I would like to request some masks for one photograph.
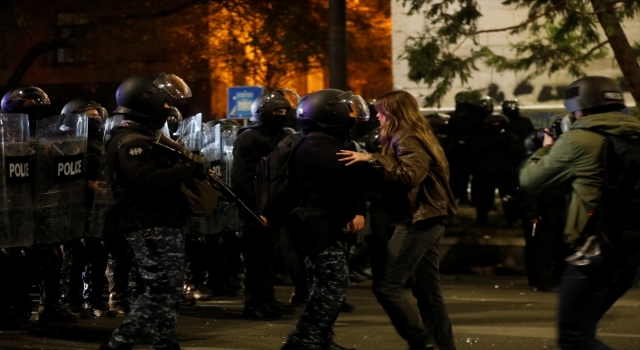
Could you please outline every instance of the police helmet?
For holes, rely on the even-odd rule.
[[[37,120],[46,117],[45,106],[50,104],[50,100],[47,94],[41,89],[35,86],[27,86],[8,91],[3,97],[0,106],[3,113],[10,113],[27,114],[31,120]]]
[[[263,94],[257,97],[252,103],[251,110],[252,113],[251,122],[260,122],[264,124],[269,124],[274,121],[273,111],[277,109],[285,109],[287,113],[295,104],[299,100],[299,96],[294,92],[288,89],[277,89],[272,92],[267,94]]]
[[[516,99],[512,99],[514,100],[506,100],[502,102],[502,108],[503,114],[508,115],[517,113],[519,111],[520,107],[519,101]]]
[[[484,109],[487,111],[493,111],[495,103],[495,100],[492,98],[488,96],[484,96],[486,97],[481,98],[479,102],[479,105]]]
[[[367,152],[372,153],[378,152],[380,147],[379,138],[381,132],[381,128],[379,127],[374,129],[368,134],[363,137],[360,142],[363,147]]]
[[[484,123],[486,128],[492,130],[500,130],[500,131],[506,128],[509,123],[509,119],[505,116],[501,114],[494,113],[484,118]]]
[[[67,103],[63,108],[60,115],[69,115],[86,113],[86,112],[90,111],[92,112],[86,115],[89,118],[95,119],[99,119],[104,122],[108,118],[108,114],[105,108],[100,104],[96,102],[88,100],[80,99],[76,99]],[[95,112],[91,111],[95,109]]]
[[[179,77],[173,74],[167,74],[162,72],[155,76],[137,75],[127,78],[118,88],[116,94],[116,99],[118,106],[114,112],[130,116],[148,118],[167,117],[170,113],[169,108],[165,107],[165,103],[169,98],[180,99],[187,98],[192,96],[191,88]]]
[[[619,85],[612,79],[601,76],[588,76],[579,79],[570,84],[565,91],[564,104],[568,112],[572,113],[578,111],[607,105],[611,105],[612,108],[619,106],[621,109],[625,108],[623,94]]]
[[[355,95],[350,91],[344,91],[336,89],[324,89],[305,96],[299,100],[296,110],[297,118],[304,124],[311,122],[324,128],[343,127],[356,120],[363,121],[369,120],[370,113],[367,104],[359,95]]]

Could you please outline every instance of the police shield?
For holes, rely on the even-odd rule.
[[[233,144],[239,126],[219,123],[211,127],[205,123],[203,137],[206,143],[200,152],[205,159],[211,170],[226,183],[230,184]],[[212,234],[220,232],[238,232],[242,224],[239,219],[237,206],[233,203],[221,199],[217,208],[210,217],[201,218],[200,225],[200,232],[203,234]]]
[[[224,180],[227,184],[231,185],[231,173],[233,166],[233,145],[236,139],[238,131],[241,127],[239,126],[228,123],[224,124],[220,124],[220,131],[221,149],[222,159],[221,170],[224,176]]]
[[[180,136],[178,140],[180,142],[191,152],[197,152],[201,150],[203,145],[202,120],[202,115],[203,114],[199,113],[194,116],[185,119],[181,125]]]
[[[85,219],[84,192],[85,186],[85,159],[87,144],[87,119],[84,114],[74,115],[54,116],[40,120],[37,126],[35,187],[34,200],[35,216],[34,243],[47,243],[62,242],[79,237],[84,233]]]
[[[30,159],[29,138],[29,123],[27,114],[0,114],[0,152],[2,172],[0,174],[0,181],[1,185],[0,192],[0,248],[5,248],[31,245],[33,241],[33,233],[31,181],[30,177],[33,173]]]
[[[89,182],[87,190],[93,191],[93,201],[92,208],[89,220],[89,227],[88,234],[99,238],[103,237],[106,221],[107,211],[116,203],[113,197],[111,189],[107,182],[106,163],[106,157],[103,151],[97,173],[96,178],[94,183]],[[123,122],[123,115],[116,115],[107,119],[105,123],[104,130],[103,147],[110,138],[111,130],[116,126]]]
[[[233,146],[240,126],[233,123],[224,123],[222,122],[216,125],[217,135],[219,135],[221,160],[220,165],[220,170],[221,176],[225,183],[231,186],[231,177],[233,165]],[[228,232],[238,232],[243,225],[239,218],[239,210],[235,203],[228,204],[223,202],[218,206],[222,209],[216,211],[213,215],[217,215],[221,226],[221,231]]]

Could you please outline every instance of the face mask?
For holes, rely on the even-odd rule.
[[[162,108],[162,110],[161,114],[156,117],[146,119],[144,125],[147,127],[151,130],[155,131],[161,129],[165,124],[171,112],[171,108]]]
[[[101,128],[102,124],[100,119],[90,118],[89,117],[88,124],[88,133],[90,137],[95,137],[100,135],[101,133]]]

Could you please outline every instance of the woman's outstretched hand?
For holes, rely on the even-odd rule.
[[[346,150],[342,150],[336,154],[342,157],[338,160],[340,161],[347,162],[344,166],[348,166],[356,163],[361,161],[365,162],[369,161],[369,159],[373,156],[370,154],[365,154],[363,153]]]

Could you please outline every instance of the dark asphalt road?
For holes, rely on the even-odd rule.
[[[535,293],[528,290],[525,277],[513,276],[445,275],[443,279],[445,299],[452,319],[458,350],[509,349],[557,349],[555,342],[555,329],[557,293]],[[295,314],[276,321],[251,321],[240,318],[244,298],[237,297],[198,303],[196,306],[183,308],[179,321],[178,340],[184,350],[278,349],[295,322]],[[396,333],[385,314],[369,290],[370,283],[366,282],[352,286],[347,300],[356,306],[356,312],[340,315],[336,325],[336,340],[340,345],[364,349],[399,350],[407,348],[404,342]],[[119,317],[114,319],[91,319],[68,325],[42,324],[33,323],[33,329],[28,332],[0,331],[0,350],[27,349],[96,349],[123,318]],[[640,289],[633,289],[613,307],[601,322],[598,334],[613,349],[640,350]],[[281,301],[287,300],[291,287],[277,287],[277,294]],[[151,348],[148,340],[135,348]]]

